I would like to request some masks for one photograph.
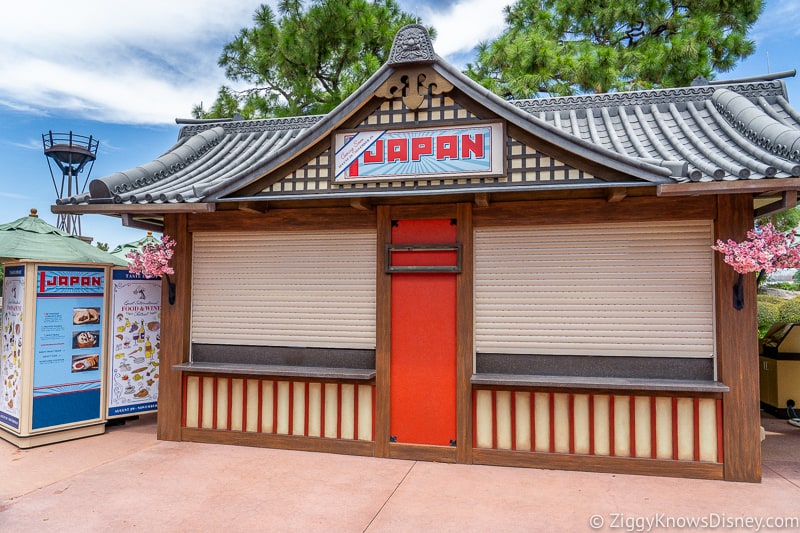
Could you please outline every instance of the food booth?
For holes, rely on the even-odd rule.
[[[2,346],[0,360],[0,438],[24,448],[104,433],[106,419],[105,414],[106,316],[109,300],[108,287],[112,267],[123,262],[40,220],[33,209],[31,215],[0,227],[0,256],[5,256],[2,316]]]
[[[758,482],[761,476],[755,276],[743,277],[744,305],[733,305],[737,275],[710,246],[718,239],[742,240],[758,215],[792,207],[800,184],[800,114],[789,105],[782,80],[700,81],[692,87],[517,101],[499,99],[437,56],[423,27],[414,25],[399,31],[387,63],[329,115],[257,120],[183,120],[177,143],[155,161],[91,181],[87,195],[58,199],[56,213],[98,213],[121,217],[124,225],[162,231],[177,241],[174,259],[175,304],[162,306],[158,433],[159,439],[282,448],[444,462],[571,469]]]

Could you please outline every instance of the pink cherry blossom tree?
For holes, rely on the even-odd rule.
[[[170,280],[169,275],[174,273],[174,269],[168,265],[173,255],[173,247],[177,243],[166,234],[162,236],[160,243],[150,243],[146,244],[139,250],[134,250],[126,254],[129,264],[129,271],[135,274],[139,274],[149,279],[157,277],[165,277],[167,281],[169,290],[169,303],[174,305],[175,297],[175,284]]]
[[[761,275],[768,274],[780,269],[800,267],[800,243],[796,242],[797,233],[794,229],[785,233],[778,231],[772,224],[768,223],[748,231],[746,240],[737,242],[730,239],[726,242],[718,240],[712,248],[723,254],[725,263],[733,267],[739,275],[738,281],[734,287],[734,307],[740,310],[743,306],[742,275],[753,272],[757,272]]]

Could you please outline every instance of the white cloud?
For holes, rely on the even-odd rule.
[[[425,24],[429,24],[435,27],[437,31],[437,37],[434,46],[436,53],[443,57],[469,52],[480,42],[494,39],[501,33],[504,27],[504,7],[513,3],[513,0],[462,0],[451,4],[445,11],[434,11],[429,7],[423,7],[421,15]]]
[[[251,26],[253,13],[264,0],[138,0],[134,2],[117,2],[97,0],[32,0],[4,4],[0,25],[0,107],[36,114],[66,115],[112,123],[137,124],[172,124],[176,116],[188,117],[194,104],[213,102],[220,84],[229,83],[216,63],[222,48],[241,28]],[[479,41],[494,38],[503,28],[503,8],[510,0],[460,0],[453,3],[414,4],[414,0],[401,0],[401,7],[418,12],[424,22],[437,28],[438,34],[434,47],[440,56],[465,57]]]

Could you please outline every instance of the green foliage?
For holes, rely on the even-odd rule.
[[[217,99],[207,111],[199,104],[192,112],[196,118],[212,118],[229,117],[239,112],[244,118],[321,114],[329,112],[360,86],[387,60],[395,34],[401,27],[417,22],[415,17],[402,11],[395,0],[281,0],[277,6],[278,18],[269,6],[263,4],[255,11],[253,27],[241,29],[238,35],[224,47],[219,62],[229,80],[248,83],[252,87],[239,92],[225,86],[220,88]]]
[[[770,222],[777,229],[782,232],[786,232],[796,228],[800,222],[800,208],[794,208],[787,210],[767,216],[758,218],[757,221],[758,225],[764,225]]]
[[[780,308],[778,303],[774,303],[763,301],[759,298],[757,310],[758,318],[758,332],[759,338],[763,338],[763,337],[772,325],[780,320]]]
[[[103,251],[109,252],[109,243],[97,242],[96,245],[97,248]]]
[[[796,283],[788,282],[776,282],[774,283],[770,283],[768,287],[790,291],[797,291],[799,288]]]
[[[777,296],[765,294],[758,294],[757,297],[758,304],[760,305],[763,303],[780,304],[786,300]]]
[[[795,298],[790,300],[786,300],[779,306],[779,321],[784,322],[800,322],[800,298]]]
[[[518,0],[506,10],[506,30],[494,42],[479,44],[476,64],[468,66],[468,75],[503,97],[532,98],[542,94],[565,95],[586,92],[602,92],[688,85],[698,74],[712,80],[713,73],[731,70],[739,60],[753,54],[756,45],[745,37],[763,9],[764,0],[691,0],[679,3],[672,0]]]

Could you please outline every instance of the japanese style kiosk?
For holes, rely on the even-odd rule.
[[[118,215],[126,225],[162,231],[175,239],[175,303],[163,306],[157,436],[162,439],[286,448],[408,459],[756,481],[761,477],[755,275],[744,276],[741,310],[732,301],[738,275],[711,248],[716,238],[742,240],[757,215],[794,207],[800,182],[800,114],[788,104],[781,79],[699,84],[684,88],[517,101],[499,99],[436,56],[424,28],[410,25],[397,35],[388,63],[329,115],[245,121],[183,121],[177,144],[153,162],[91,181],[88,194],[58,200],[53,212]]]
[[[112,266],[125,263],[40,220],[33,211],[31,216],[0,227],[0,255],[15,258],[4,263],[2,349],[0,353],[0,437],[20,447],[24,448],[103,433],[105,429],[105,350],[108,285]]]

